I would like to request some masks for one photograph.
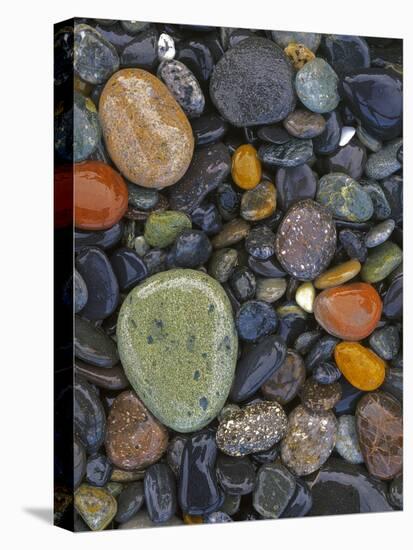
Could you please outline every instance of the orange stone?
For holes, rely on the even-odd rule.
[[[371,334],[379,322],[382,310],[382,302],[380,296],[372,285],[365,283],[353,283],[323,290],[316,298],[314,304],[314,314],[317,321],[326,331],[332,335],[344,340],[356,341],[364,339]]]
[[[326,271],[314,280],[314,286],[318,289],[325,289],[344,284],[356,276],[361,271],[361,265],[359,261],[355,259],[350,260],[342,263]]]
[[[127,210],[128,202],[128,192],[126,184],[121,175],[108,165],[99,161],[87,161],[74,165],[74,178],[75,226],[80,229],[89,230],[103,230],[111,227],[121,219]]]
[[[386,370],[386,363],[375,353],[370,349],[357,342],[341,342],[335,348],[334,355],[336,364],[346,379],[355,387],[364,391],[372,391],[380,387],[384,381]]]
[[[231,172],[233,181],[241,188],[247,190],[252,189],[257,186],[261,179],[262,172],[261,163],[258,157],[257,151],[251,144],[244,144],[237,148],[232,157],[232,167]]]
[[[186,514],[183,514],[183,519],[185,524],[202,524],[203,522],[203,517],[201,516],[194,516]]]

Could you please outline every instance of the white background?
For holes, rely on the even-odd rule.
[[[0,372],[0,545],[6,549],[32,547],[65,549],[70,548],[155,548],[163,546],[189,548],[277,548],[358,549],[405,548],[412,533],[411,461],[412,403],[410,344],[412,325],[406,314],[405,371],[407,378],[405,408],[405,512],[261,522],[79,534],[75,535],[51,526],[52,484],[52,191],[52,49],[53,23],[74,16],[171,22],[401,37],[405,38],[405,130],[408,153],[412,142],[411,33],[412,18],[406,0],[333,0],[315,1],[281,0],[244,2],[231,0],[164,0],[131,0],[119,2],[99,0],[12,1],[3,2],[1,13],[0,149],[1,153],[0,191],[1,231],[0,297],[1,339]],[[411,228],[411,172],[405,164],[406,230]],[[412,292],[405,287],[405,310],[407,315],[412,306]],[[410,264],[412,255],[405,246],[405,265]],[[406,284],[412,286],[410,268],[405,276]],[[412,236],[409,229],[405,242]]]

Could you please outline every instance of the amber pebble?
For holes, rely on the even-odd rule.
[[[203,522],[203,517],[201,516],[196,516],[187,514],[183,514],[183,517],[184,523],[189,525],[196,524],[202,524]]]
[[[361,450],[367,469],[371,475],[383,480],[389,480],[394,478],[402,471],[403,451],[403,444],[402,409],[398,399],[387,393],[380,391],[367,394],[360,399],[356,411],[356,426]]]
[[[315,58],[315,54],[309,49],[305,45],[296,43],[290,43],[284,50],[285,53],[290,60],[295,70],[299,70],[309,61]]]
[[[276,206],[276,188],[270,181],[264,181],[254,188],[244,193],[241,200],[241,217],[249,221],[258,221],[269,217],[275,212]]]
[[[318,289],[324,289],[333,287],[344,284],[356,276],[361,271],[361,265],[359,261],[355,259],[351,259],[336,266],[326,271],[314,280],[314,286]]]
[[[332,335],[345,340],[357,341],[365,338],[371,334],[379,322],[382,310],[382,302],[380,296],[372,285],[365,283],[353,283],[347,285],[339,286],[324,290],[316,297],[314,304],[314,314],[317,321],[324,329]]]
[[[136,68],[119,70],[107,81],[100,97],[99,110],[100,120],[108,152],[112,160],[128,180],[144,187],[163,188],[174,184],[184,175],[191,161],[194,147],[194,140],[190,124],[185,114],[163,82],[147,71]]]
[[[109,413],[105,446],[107,454],[112,463],[119,468],[126,470],[135,470],[143,468],[156,462],[166,450],[168,442],[168,433],[164,426],[158,422],[142,403],[133,391],[125,391],[115,398]]]
[[[257,151],[253,145],[245,144],[238,147],[235,151],[232,157],[232,162],[231,173],[233,181],[241,188],[246,190],[251,189],[257,186],[261,179],[262,172],[261,163],[258,157]]]
[[[335,348],[334,352],[335,362],[346,379],[355,387],[364,391],[371,391],[377,389],[384,382],[386,367],[386,363],[376,354],[370,349],[363,346],[357,342],[341,342]]]
[[[126,184],[121,175],[108,165],[99,161],[87,161],[74,165],[74,186],[75,226],[80,229],[89,230],[101,230],[109,228],[116,224],[123,216],[127,209],[128,203],[128,192]]]
[[[306,375],[306,371],[302,357],[295,351],[289,348],[285,361],[271,376],[261,387],[262,395],[269,400],[276,401],[282,405],[284,405],[294,399],[305,380]]]
[[[324,412],[333,408],[337,403],[340,400],[342,391],[340,383],[337,382],[329,384],[320,384],[312,377],[307,379],[300,391],[300,395],[302,403],[305,407],[315,412]]]

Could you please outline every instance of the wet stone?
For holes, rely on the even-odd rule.
[[[91,486],[101,487],[105,486],[110,479],[112,471],[112,466],[110,462],[105,455],[101,454],[93,455],[88,459],[86,466],[86,480]]]
[[[371,199],[373,203],[374,213],[374,218],[378,220],[387,220],[392,214],[392,210],[383,188],[377,183],[372,180],[361,180],[360,182],[363,186],[364,190],[369,194]]]
[[[370,155],[365,168],[366,177],[378,180],[382,180],[396,172],[401,168],[401,164],[397,158],[397,154],[402,144],[402,138],[396,139],[388,143],[377,152]]]
[[[109,228],[105,230],[93,231],[85,231],[74,229],[75,247],[75,253],[79,252],[82,248],[92,246],[97,246],[102,249],[105,250],[112,248],[120,241],[123,231],[123,223],[120,222],[113,225]]]
[[[324,130],[326,125],[325,120],[320,114],[302,109],[297,109],[283,120],[283,124],[288,133],[294,137],[302,139],[310,139],[319,136]]]
[[[295,489],[293,495],[282,513],[280,517],[283,518],[292,517],[302,517],[308,514],[312,507],[312,496],[311,491],[307,483],[303,480],[297,477],[295,480],[296,484]]]
[[[302,44],[291,42],[284,48],[284,52],[290,60],[295,70],[299,70],[308,62],[314,59],[315,57],[314,53],[308,48]]]
[[[386,326],[378,329],[373,332],[369,339],[369,343],[371,347],[382,359],[390,361],[396,357],[399,351],[400,345],[400,341],[399,332],[395,326],[391,325]]]
[[[280,125],[271,125],[267,126],[261,126],[258,130],[257,134],[259,139],[265,142],[276,144],[278,145],[287,143],[291,138],[287,131]]]
[[[89,486],[85,484],[79,487],[74,496],[74,502],[75,508],[85,522],[92,531],[99,531],[105,529],[116,515],[117,509],[117,503],[114,497],[101,488]]]
[[[351,140],[354,136],[356,132],[356,129],[352,126],[343,126],[341,133],[340,141],[339,143],[340,147],[343,147],[347,145]]]
[[[316,294],[314,286],[311,282],[306,282],[299,285],[296,291],[295,296],[295,300],[299,307],[308,313],[313,313],[313,306]]]
[[[377,246],[383,243],[389,238],[393,231],[395,227],[395,223],[393,219],[388,219],[375,226],[367,233],[365,241],[367,248],[372,248]]]
[[[241,495],[231,495],[226,493],[224,497],[224,502],[221,507],[219,511],[221,511],[225,513],[229,516],[233,516],[239,512],[241,503]]]
[[[279,446],[279,442],[268,450],[266,450],[251,454],[251,457],[255,463],[260,464],[274,463],[279,457],[280,451]]]
[[[265,398],[269,400],[278,402],[283,406],[294,399],[298,393],[305,380],[306,372],[303,360],[299,354],[295,350],[288,349],[284,360],[280,366],[270,375],[261,387],[261,391]]]
[[[234,219],[238,215],[241,197],[240,193],[235,190],[231,184],[227,183],[224,183],[219,185],[216,193],[217,205],[220,213],[224,221],[229,221]]]
[[[168,60],[172,60],[175,56],[176,52],[175,45],[173,37],[166,33],[162,33],[159,37],[157,48],[158,58],[161,61]]]
[[[75,92],[73,99],[73,161],[80,162],[88,158],[94,152],[97,147],[101,137],[101,131],[96,107],[91,99]]]
[[[208,269],[208,273],[215,279],[221,283],[226,282],[230,277],[236,267],[238,263],[238,252],[234,249],[227,248],[223,248],[214,252],[211,257],[209,263]]]
[[[323,289],[337,286],[347,282],[357,276],[361,269],[361,265],[359,261],[353,259],[337,265],[320,275],[314,282],[314,286],[318,289]]]
[[[275,212],[276,206],[276,188],[270,181],[263,181],[253,189],[246,191],[242,196],[240,212],[242,218],[248,221],[257,221],[268,218]]]
[[[326,60],[332,67],[340,77],[355,70],[370,67],[370,52],[369,47],[365,39],[359,36],[329,34],[324,36],[320,48],[321,51]]]
[[[383,145],[381,140],[377,139],[372,136],[360,125],[356,129],[356,134],[360,142],[367,148],[372,152],[377,153],[381,149]]]
[[[152,28],[148,28],[141,32],[133,39],[127,43],[121,51],[120,56],[120,63],[122,67],[129,68],[138,68],[153,72],[155,71],[158,63],[157,50],[158,32]]]
[[[208,261],[212,251],[212,246],[208,237],[203,231],[191,229],[184,229],[177,238],[171,250],[171,254],[173,259],[173,264],[178,267],[193,268],[198,267]]]
[[[115,48],[96,30],[88,25],[82,24],[75,25],[74,44],[74,69],[84,81],[94,84],[99,84],[105,82],[119,67],[119,58]]]
[[[364,391],[371,391],[380,387],[384,380],[386,365],[382,359],[370,349],[361,345],[357,342],[344,342],[338,344],[335,349],[334,354],[335,360],[337,365],[347,380],[355,387]]]
[[[109,368],[114,366],[119,360],[119,358],[115,344],[104,332],[101,328],[97,327],[83,319],[76,317],[75,322],[74,353],[76,357],[92,365],[99,367]]]
[[[314,199],[317,187],[317,179],[314,173],[306,163],[299,166],[287,168],[282,167],[278,168],[276,175],[277,202],[282,211],[286,211],[295,203],[305,199]]]
[[[193,73],[182,62],[175,60],[164,60],[158,68],[157,75],[166,85],[186,114],[190,118],[200,116],[204,110],[205,104],[205,98],[198,82]]]
[[[314,369],[313,374],[314,379],[320,384],[333,384],[338,381],[341,376],[341,371],[332,363],[323,361],[317,364]]]
[[[392,281],[384,298],[383,305],[383,312],[386,317],[391,320],[397,320],[401,318],[403,309],[403,277],[399,276]]]
[[[323,59],[319,58],[315,58],[304,65],[304,67],[298,71],[295,81],[295,87],[298,97],[307,109],[316,113],[326,113],[334,110],[338,105],[340,98],[337,90],[338,80],[338,76],[329,64]]]
[[[231,456],[242,456],[261,451],[267,450],[275,445],[285,434],[287,427],[287,417],[281,406],[276,402],[261,401],[247,406],[223,419],[219,425],[216,436],[217,445],[222,452]]]
[[[75,314],[83,309],[87,302],[88,298],[88,292],[86,284],[79,272],[75,268],[74,272],[73,281],[74,307]]]
[[[300,334],[296,339],[294,343],[294,349],[299,353],[304,356],[308,354],[314,345],[321,337],[321,333],[317,330],[309,330],[311,331],[306,331]]]
[[[179,477],[183,450],[187,440],[186,436],[176,435],[170,442],[167,449],[167,453],[166,458],[169,466],[177,478]]]
[[[144,237],[150,246],[158,248],[164,248],[173,243],[178,236],[184,229],[191,228],[191,221],[189,217],[182,212],[174,211],[166,211],[162,212],[154,212],[150,214],[145,224]]]
[[[203,202],[198,208],[193,211],[191,216],[193,223],[204,231],[208,236],[217,234],[222,228],[222,222],[220,214],[215,204],[211,203]]]
[[[243,340],[247,341],[254,342],[265,336],[275,331],[278,321],[276,313],[270,305],[265,302],[255,300],[251,300],[246,302],[242,305],[237,313],[235,321],[239,337]]]
[[[106,425],[106,420],[105,413],[96,388],[81,377],[77,375],[74,385],[74,430],[75,434],[83,445],[88,453],[94,453],[98,451],[104,441]]]
[[[361,275],[362,280],[371,283],[376,283],[384,279],[402,263],[402,250],[394,243],[386,240],[385,242],[374,248],[369,252],[367,259],[362,268]]]
[[[284,339],[288,346],[291,346],[298,336],[301,333],[308,328],[308,314],[299,306],[293,302],[287,302],[276,307],[276,312],[279,318],[279,325],[277,330],[277,334]]]
[[[332,357],[335,348],[339,340],[332,336],[327,335],[317,339],[315,343],[310,349],[305,359],[305,364],[308,371],[312,372],[315,367],[321,362],[325,361],[329,361]]]
[[[308,378],[300,390],[300,396],[302,404],[311,411],[317,413],[321,413],[330,410],[337,404],[341,397],[341,388],[340,384],[336,382],[328,384],[320,384],[315,378]]]
[[[257,300],[262,301],[269,303],[273,303],[280,299],[286,292],[287,284],[285,279],[277,278],[258,278],[257,281],[256,293],[255,294]]]
[[[129,182],[127,182],[128,192],[128,204],[133,207],[137,209],[146,210],[150,210],[155,207],[158,203],[160,198],[159,192],[155,189],[151,189],[145,188]]]
[[[248,260],[248,266],[258,275],[268,278],[279,278],[286,277],[286,273],[283,269],[278,261],[274,257],[270,257],[269,259],[261,261],[249,255]]]
[[[253,505],[256,511],[264,518],[278,518],[284,510],[294,493],[296,483],[294,477],[285,467],[280,464],[268,464],[261,466],[257,474],[257,480],[253,498]]]
[[[236,268],[229,279],[229,283],[238,301],[242,302],[253,298],[255,294],[256,286],[256,281],[254,273],[246,266]]]
[[[258,152],[260,158],[263,163],[270,166],[293,167],[303,165],[313,157],[313,150],[312,141],[308,139],[291,138],[288,142],[278,145],[270,143],[261,145]]]
[[[401,224],[403,220],[403,177],[398,175],[392,175],[390,177],[380,181],[380,185],[383,190],[391,211],[390,216],[397,224]]]
[[[119,285],[121,291],[127,291],[129,290],[141,281],[146,278],[147,274],[148,274],[146,265],[136,252],[127,248],[118,248],[110,257],[110,261],[113,269],[118,281]]]
[[[148,514],[152,522],[157,523],[163,523],[168,521],[174,516],[177,506],[175,478],[169,465],[162,463],[152,465],[146,470],[144,480],[144,485],[145,503]]]
[[[340,242],[343,246],[347,254],[350,258],[358,260],[360,262],[364,262],[367,257],[367,248],[365,242],[365,238],[363,233],[349,229],[344,229],[339,232],[338,238]]]
[[[256,475],[255,474],[255,470],[253,465],[248,457],[233,457],[222,454],[218,457],[216,465],[216,474],[219,482],[226,494],[233,495],[245,495],[251,493],[254,489]]]
[[[329,155],[320,158],[317,164],[321,175],[328,174],[332,172],[337,173],[342,173],[346,174],[355,180],[359,180],[363,173],[367,162],[367,154],[364,146],[354,139],[348,143]]]
[[[228,127],[227,123],[218,115],[213,113],[208,113],[190,121],[191,123],[196,145],[198,147],[218,142],[223,138],[227,131]]]
[[[245,248],[250,255],[259,260],[265,260],[274,255],[275,251],[275,236],[269,227],[264,225],[252,228],[245,241]]]
[[[353,464],[360,464],[364,462],[363,456],[362,456],[358,440],[355,417],[352,415],[343,415],[338,418],[338,424],[337,439],[335,449],[340,456],[347,462]]]
[[[165,270],[166,262],[166,254],[163,250],[159,249],[152,249],[145,254],[143,258],[148,270],[148,274],[152,275]]]
[[[401,402],[403,401],[403,370],[402,366],[395,365],[394,367],[389,368],[386,372],[385,379],[380,389],[392,395]]]
[[[114,365],[116,366],[102,368],[102,367],[84,363],[76,359],[75,364],[75,373],[82,375],[87,380],[96,386],[104,389],[113,390],[121,390],[126,389],[129,385],[129,383],[120,364]]]
[[[115,517],[115,521],[122,524],[131,519],[142,507],[144,500],[144,496],[143,483],[140,481],[129,483],[122,491],[118,497],[118,509]]]
[[[257,186],[261,179],[262,172],[261,163],[258,158],[257,151],[251,144],[243,144],[236,149],[232,157],[231,177],[238,187],[245,190],[252,189]]]
[[[341,137],[342,123],[340,115],[338,110],[334,110],[324,114],[324,116],[326,123],[325,131],[317,137],[313,139],[313,148],[315,153],[322,155],[333,153],[338,148]]]

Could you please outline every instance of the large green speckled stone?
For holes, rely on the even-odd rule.
[[[209,276],[201,272],[187,269],[178,269],[156,274],[132,290],[122,304],[117,325],[117,338],[120,357],[126,374],[132,386],[148,408],[162,423],[178,432],[190,432],[201,428],[206,425],[220,412],[227,398],[233,379],[237,356],[238,342],[230,303],[221,285]]]

